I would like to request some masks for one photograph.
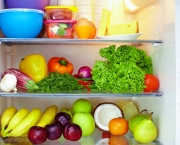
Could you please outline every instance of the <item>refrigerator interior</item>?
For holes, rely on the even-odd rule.
[[[131,95],[127,96],[99,96],[77,95],[73,96],[69,95],[65,96],[61,95],[39,96],[24,96],[17,94],[13,94],[9,96],[0,96],[0,114],[7,106],[14,106],[19,109],[23,107],[30,109],[37,107],[41,108],[42,110],[51,105],[56,104],[59,108],[66,107],[70,107],[75,100],[79,98],[86,98],[92,102],[95,107],[98,103],[105,102],[118,102],[122,100],[131,100],[137,104],[139,110],[147,109],[149,112],[153,112],[153,120],[158,129],[158,136],[157,140],[162,144],[170,145],[175,144],[180,144],[180,140],[177,135],[180,134],[178,122],[180,122],[180,116],[177,111],[180,110],[180,101],[178,97],[180,93],[178,86],[180,86],[178,79],[180,78],[179,73],[179,69],[180,57],[178,47],[180,47],[180,43],[177,38],[179,37],[178,30],[177,25],[180,25],[180,20],[178,20],[178,14],[180,15],[180,1],[164,0],[157,0],[156,2],[134,14],[128,14],[131,21],[138,20],[140,32],[144,33],[137,39],[148,40],[163,40],[162,44],[144,43],[137,47],[144,49],[152,57],[154,73],[158,78],[160,82],[159,92],[162,93],[162,96],[135,96]],[[74,64],[74,69],[73,73],[76,73],[79,67],[85,65],[92,67],[95,60],[102,59],[99,55],[99,49],[113,44],[119,45],[126,44],[130,44],[132,43],[118,42],[111,42],[107,44],[99,43],[98,44],[92,43],[65,44],[42,43],[30,43],[7,45],[1,42],[0,51],[0,75],[8,68],[13,67],[18,68],[21,58],[29,54],[38,53],[44,55],[47,61],[54,56],[62,56],[66,58]],[[97,131],[94,136],[96,142],[98,141],[101,134]],[[55,142],[51,143],[55,145]]]

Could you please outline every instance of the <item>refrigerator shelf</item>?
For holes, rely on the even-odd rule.
[[[81,97],[79,96],[86,97],[161,97],[162,95],[162,94],[158,92],[146,93],[116,93],[112,93],[108,91],[98,90],[91,90],[90,92],[86,90],[76,90],[78,91],[68,92],[52,93],[37,93],[21,92],[0,92],[0,96],[3,97],[41,97],[46,98],[51,97],[55,98],[62,97],[60,98],[66,97],[64,98],[71,97]]]
[[[81,139],[77,141],[71,141],[64,139],[63,134],[59,139],[55,140],[47,140],[41,145],[86,145],[108,145],[109,138],[102,138],[102,134],[104,133],[96,128],[93,134],[89,136],[81,137]],[[27,137],[9,137],[4,139],[0,138],[0,145],[32,145],[32,144],[28,139]],[[152,142],[147,144],[141,144],[136,142],[138,141],[135,140],[130,132],[129,132],[123,136],[116,136],[124,139],[120,139],[124,141],[128,141],[129,145],[163,145],[158,141],[156,140]],[[106,132],[107,136],[111,136],[110,135],[110,134],[108,135]]]
[[[154,45],[163,43],[162,42],[162,40],[114,40],[94,39],[62,39],[44,38],[0,38],[0,42],[1,44],[10,45],[24,45],[22,44],[29,45],[41,45],[45,44],[52,45],[58,45],[56,44],[63,45],[79,45],[90,44],[88,45],[97,44],[104,44],[121,43],[133,43],[137,44],[146,43],[150,43]]]

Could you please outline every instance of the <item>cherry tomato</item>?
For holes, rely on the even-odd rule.
[[[156,76],[155,76],[151,74],[146,74],[145,77],[145,83],[146,89],[145,87],[144,92],[152,92],[158,90],[159,86],[159,81]]]

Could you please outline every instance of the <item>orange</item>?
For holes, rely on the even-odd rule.
[[[112,135],[109,140],[108,143],[110,145],[129,145],[128,139],[124,136],[116,136]]]
[[[122,118],[115,118],[111,119],[108,125],[110,133],[113,135],[123,135],[127,133],[129,128],[128,125],[128,121],[126,119]]]
[[[96,28],[93,27],[88,25],[84,25],[82,26],[75,26],[75,30],[77,35],[79,39],[93,39],[95,36],[96,32]]]
[[[87,25],[82,25],[84,26],[76,26],[75,29],[77,35],[79,39],[88,39],[90,36],[91,31],[92,27]]]
[[[94,27],[93,26],[90,34],[89,39],[94,39],[94,38],[96,34],[96,28]]]

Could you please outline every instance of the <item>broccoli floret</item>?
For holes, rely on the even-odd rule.
[[[144,78],[146,73],[152,73],[152,62],[150,57],[145,54],[147,53],[143,50],[136,48],[132,46],[123,45],[116,48],[114,44],[110,46],[105,48],[101,48],[99,52],[100,56],[106,59],[105,61],[99,60],[96,61],[92,69],[92,77],[98,89],[124,93],[129,92],[141,92],[143,91],[145,87],[144,82]]]

